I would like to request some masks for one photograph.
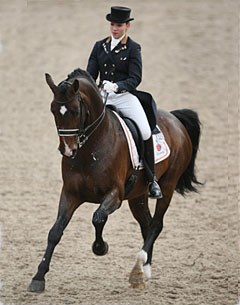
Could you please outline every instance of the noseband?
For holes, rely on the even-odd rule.
[[[87,112],[86,107],[84,103],[84,101],[79,90],[78,89],[77,96],[78,94],[78,99],[80,106],[80,128],[76,129],[58,129],[58,134],[60,137],[64,137],[77,136],[77,143],[79,148],[81,148],[95,131],[99,126],[103,120],[105,116],[105,105],[107,100],[108,94],[106,94],[105,100],[103,104],[103,109],[101,113],[97,119],[92,123],[84,128],[85,123],[84,118],[84,117]],[[67,81],[62,81],[59,85],[63,83],[70,85],[72,85],[73,84]],[[62,103],[57,101],[57,103],[59,103],[64,104]]]

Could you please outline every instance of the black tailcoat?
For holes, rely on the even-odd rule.
[[[111,52],[111,38],[109,37],[95,43],[88,62],[87,70],[96,81],[100,73],[100,83],[104,80],[112,81],[118,85],[118,93],[129,92],[135,90],[140,83],[142,79],[142,69],[141,46],[137,43],[133,41],[129,36],[125,36]]]
[[[108,37],[96,42],[91,53],[88,61],[87,70],[96,82],[99,75],[101,85],[104,79],[110,81],[118,85],[118,93],[129,92],[138,97],[145,111],[148,118],[151,129],[153,130],[156,125],[156,116],[155,118],[156,105],[151,95],[148,93],[136,90],[142,79],[142,69],[141,46],[126,35],[111,52],[111,37]]]

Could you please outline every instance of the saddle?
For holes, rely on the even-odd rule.
[[[124,117],[122,114],[115,106],[111,105],[107,105],[106,107],[115,112],[121,117],[127,126],[131,133],[136,146],[139,157],[139,161],[141,161],[143,159],[144,155],[144,145],[140,130],[136,123],[131,119],[127,117]]]
[[[144,156],[144,145],[142,137],[139,129],[136,123],[131,119],[126,117],[122,117],[122,118],[129,129],[132,135],[134,142],[135,142],[139,157],[139,160],[142,160]]]
[[[106,105],[114,114],[121,125],[125,134],[128,145],[130,156],[131,161],[133,166],[131,175],[130,176],[125,183],[125,196],[129,193],[134,186],[136,182],[138,174],[138,171],[144,168],[144,143],[140,131],[138,127],[134,121],[121,115],[121,113],[112,105]],[[163,160],[169,156],[170,150],[159,127],[155,125],[155,127],[152,132],[155,154],[154,152],[155,158],[155,164]]]
[[[105,106],[116,114],[114,115],[119,117],[118,119],[121,124],[125,134],[128,144],[132,162],[134,168],[142,169],[144,167],[142,163],[144,156],[144,142],[142,138],[141,133],[136,123],[131,119],[123,116],[119,110],[115,106],[111,105]],[[168,156],[170,152],[169,148],[161,131],[158,125],[155,125],[152,131],[153,140],[155,153],[155,164],[163,160]],[[126,127],[122,126],[125,125]],[[122,124],[121,122],[122,119]]]
[[[142,138],[140,130],[136,123],[131,119],[126,117],[122,117],[122,118],[129,129],[132,135],[134,141],[136,145],[137,150],[139,157],[139,161],[143,160],[144,154],[144,142]],[[152,135],[156,135],[160,133],[162,133],[161,132],[158,126],[156,124],[153,130],[152,128]]]

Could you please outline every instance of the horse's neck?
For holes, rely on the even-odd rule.
[[[91,119],[91,121],[97,120],[99,116],[101,116],[104,110],[104,107],[102,98],[100,94],[93,88],[92,90],[88,92],[88,106]]]

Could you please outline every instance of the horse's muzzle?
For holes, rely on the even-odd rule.
[[[65,148],[59,147],[58,149],[63,156],[74,159],[76,157],[77,153],[77,148],[70,149],[69,147],[63,147]]]

